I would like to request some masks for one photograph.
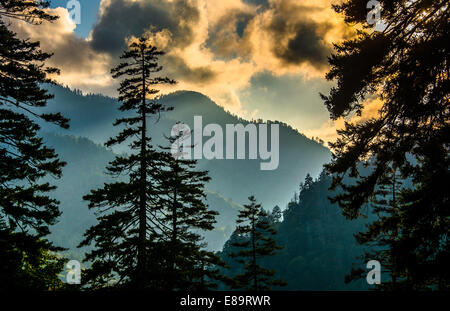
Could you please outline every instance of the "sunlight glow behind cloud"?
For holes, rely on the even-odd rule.
[[[161,89],[162,93],[185,89],[201,92],[228,110],[245,118],[277,119],[287,123],[303,132],[329,140],[333,126],[329,124],[327,111],[318,97],[318,91],[325,92],[330,85],[323,77],[328,69],[327,58],[331,51],[332,42],[348,37],[353,33],[331,7],[331,0],[170,0],[101,0],[98,18],[87,39],[77,36],[74,31],[75,27],[66,8],[50,9],[61,18],[55,22],[34,26],[14,21],[14,30],[22,37],[40,41],[43,50],[55,53],[48,64],[61,69],[61,75],[55,78],[58,82],[83,91],[99,93],[116,96],[117,81],[110,78],[110,70],[119,61],[118,57],[126,46],[127,39],[145,34],[159,47],[168,53],[161,60],[165,68],[163,72],[179,82],[175,87]],[[267,75],[265,88],[284,98],[273,98],[273,103],[258,103],[260,85],[254,84],[261,75]],[[275,86],[281,87],[286,83],[285,92],[275,92]]]

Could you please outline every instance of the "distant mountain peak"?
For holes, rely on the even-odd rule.
[[[213,104],[216,104],[209,97],[199,92],[187,90],[179,90],[168,94],[162,95],[161,99],[177,99],[180,97],[187,97],[190,99],[197,99],[200,101],[208,101]]]

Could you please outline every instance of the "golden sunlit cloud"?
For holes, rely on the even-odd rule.
[[[335,141],[338,137],[337,130],[344,129],[345,127],[345,121],[356,124],[366,121],[372,118],[376,118],[379,114],[380,109],[382,108],[383,104],[382,100],[378,98],[371,98],[365,101],[363,110],[361,111],[361,115],[355,115],[346,119],[341,117],[335,121],[330,120],[324,123],[318,128],[305,131],[305,134],[310,137],[319,137],[326,142],[331,142]]]
[[[347,38],[351,31],[331,8],[332,0],[278,0],[256,1],[232,0],[223,1],[199,0],[101,0],[99,18],[87,39],[79,37],[74,33],[75,26],[66,8],[48,9],[61,17],[57,21],[36,26],[14,21],[14,29],[20,37],[40,41],[42,50],[55,53],[48,64],[61,69],[61,75],[55,78],[60,83],[84,91],[116,96],[117,82],[110,77],[110,69],[117,64],[120,51],[130,38],[146,35],[152,43],[168,53],[160,60],[165,68],[163,73],[178,81],[176,87],[162,88],[162,94],[185,89],[201,92],[226,109],[245,118],[254,118],[271,113],[260,108],[248,108],[242,101],[239,94],[243,90],[252,86],[251,81],[254,76],[263,73],[270,73],[273,77],[299,76],[299,83],[308,83],[308,79],[322,79],[328,69],[327,60],[333,42]],[[336,125],[319,123],[316,128],[306,127],[293,120],[290,124],[308,135],[318,136],[325,140],[333,135],[329,132]],[[159,15],[152,18],[151,14],[157,11]]]
[[[74,32],[76,26],[70,17],[66,8],[56,8],[49,11],[60,18],[53,22],[46,22],[39,25],[31,25],[23,21],[13,20],[11,22],[12,29],[22,38],[40,42],[41,50],[54,54],[48,61],[47,65],[60,69],[60,75],[53,77],[58,83],[82,90],[85,92],[108,92],[112,83],[112,79],[109,73],[110,69],[111,57],[104,53],[98,53],[92,49],[87,41],[75,35]]]

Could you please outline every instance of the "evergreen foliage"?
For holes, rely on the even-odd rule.
[[[48,75],[57,73],[58,69],[45,67],[45,61],[52,55],[42,52],[39,48],[39,42],[18,39],[15,33],[8,29],[8,19],[19,19],[35,24],[53,20],[57,18],[46,13],[42,10],[48,3],[39,4],[35,1],[5,0],[0,2],[0,236],[0,251],[1,263],[0,284],[9,288],[50,289],[59,287],[58,273],[62,270],[62,260],[56,258],[53,252],[60,250],[44,238],[49,234],[49,226],[54,224],[60,213],[57,201],[48,195],[56,188],[49,183],[42,180],[45,176],[61,177],[61,169],[65,163],[59,160],[53,149],[46,147],[37,133],[40,128],[33,120],[37,118],[67,128],[69,122],[58,113],[48,114],[40,112],[52,95],[40,87],[42,83],[52,83]]]
[[[292,200],[283,211],[283,221],[271,223],[277,233],[274,237],[278,245],[284,246],[275,255],[261,258],[260,263],[265,268],[276,271],[276,276],[287,282],[287,287],[273,287],[278,290],[366,290],[368,286],[364,275],[360,279],[348,284],[345,283],[345,278],[356,258],[363,256],[363,248],[356,242],[354,235],[363,230],[366,223],[375,220],[374,216],[370,214],[367,219],[362,219],[350,221],[343,216],[338,206],[329,201],[328,197],[335,194],[329,190],[332,178],[323,172],[315,181],[309,175],[302,184],[298,200]],[[222,271],[228,278],[245,272],[240,263],[230,256],[231,253],[237,253],[240,249],[232,245],[248,242],[247,238],[235,231],[225,244],[223,250],[219,255],[228,265],[230,269]],[[355,270],[366,271],[364,264],[355,266]],[[273,221],[273,217],[269,216],[269,221]]]
[[[205,289],[214,285],[213,279],[218,273],[210,267],[219,261],[213,254],[204,250],[201,236],[193,230],[212,230],[216,213],[208,210],[205,202],[204,184],[210,180],[206,172],[195,171],[196,161],[176,159],[170,153],[156,149],[152,144],[147,125],[147,118],[172,109],[153,100],[158,92],[153,86],[161,84],[174,84],[173,79],[149,76],[163,70],[158,64],[158,58],[165,53],[148,44],[145,38],[140,38],[137,42],[133,42],[121,58],[125,61],[112,70],[113,77],[118,78],[125,76],[119,88],[121,105],[120,110],[126,112],[134,111],[136,115],[117,119],[114,125],[126,125],[116,137],[110,139],[106,145],[111,146],[131,140],[129,147],[135,152],[131,155],[117,156],[106,169],[110,174],[117,177],[121,176],[122,180],[105,185],[102,189],[92,190],[90,194],[85,196],[90,208],[99,208],[98,223],[85,232],[85,239],[79,246],[93,245],[95,248],[87,254],[85,260],[93,264],[87,272],[87,281],[92,288],[101,288],[108,287],[171,290]]]
[[[333,176],[332,189],[343,188],[341,192],[332,199],[342,207],[345,215],[352,220],[364,214],[363,208],[377,201],[377,192],[385,183],[393,168],[402,179],[412,181],[413,187],[400,189],[395,202],[385,202],[381,218],[360,235],[360,242],[381,244],[379,252],[372,253],[372,259],[381,260],[388,258],[392,278],[389,288],[428,289],[434,288],[448,289],[450,285],[450,271],[448,264],[450,257],[450,243],[448,237],[450,218],[448,182],[449,178],[449,55],[448,46],[450,24],[448,1],[386,1],[380,0],[382,11],[382,20],[387,27],[381,32],[361,30],[356,37],[336,45],[336,51],[329,60],[331,67],[326,79],[336,80],[337,84],[327,96],[321,95],[333,119],[361,113],[367,99],[379,98],[381,102],[379,115],[357,124],[347,123],[336,142],[330,145],[334,154],[333,161],[326,167]],[[365,24],[367,12],[366,4],[360,1],[352,0],[333,7],[337,12],[342,13],[348,23]],[[362,162],[374,168],[366,175],[362,174],[358,166]],[[345,183],[343,179],[348,174],[355,182]]]
[[[95,249],[87,254],[85,260],[93,263],[87,274],[87,282],[92,288],[131,286],[143,289],[154,285],[146,282],[153,279],[152,272],[158,271],[159,267],[150,267],[156,261],[147,261],[148,256],[153,253],[158,255],[161,246],[153,243],[165,231],[164,224],[160,224],[157,214],[159,208],[156,204],[158,192],[155,182],[156,175],[162,164],[162,158],[151,144],[151,139],[148,134],[147,118],[168,109],[148,99],[159,92],[153,87],[159,84],[173,84],[172,79],[150,76],[161,71],[162,67],[158,65],[158,58],[165,53],[148,44],[143,37],[131,44],[121,57],[124,61],[111,71],[114,78],[124,77],[120,84],[119,91],[120,110],[124,112],[135,112],[132,116],[116,119],[114,126],[124,126],[116,137],[112,137],[106,144],[108,147],[131,140],[129,146],[135,153],[116,157],[106,169],[110,174],[117,177],[124,175],[128,180],[106,184],[102,189],[93,190],[83,198],[89,201],[89,208],[99,208],[98,224],[85,231],[85,238],[79,246],[95,245]]]
[[[276,232],[267,214],[262,208],[261,204],[257,204],[254,196],[249,196],[250,203],[245,205],[238,215],[236,233],[233,237],[240,239],[232,241],[231,246],[235,251],[229,255],[233,258],[237,258],[237,262],[243,265],[244,272],[233,277],[230,283],[232,289],[250,290],[254,291],[271,290],[273,286],[286,286],[285,282],[279,279],[274,279],[275,271],[262,267],[260,260],[268,256],[274,256],[278,250],[283,248],[278,246],[274,237]]]

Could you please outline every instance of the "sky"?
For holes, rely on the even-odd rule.
[[[161,89],[162,94],[180,90],[191,90],[201,92],[229,111],[247,119],[277,120],[287,123],[309,137],[319,137],[325,141],[333,141],[336,137],[336,128],[343,127],[343,120],[330,121],[328,112],[319,96],[319,92],[327,94],[333,83],[325,80],[325,74],[329,70],[327,58],[332,52],[332,43],[347,39],[354,35],[354,29],[344,23],[342,18],[331,9],[332,0],[80,0],[80,24],[74,24],[72,0],[53,0],[50,11],[60,17],[57,21],[36,26],[15,20],[13,26],[19,37],[40,41],[42,50],[55,53],[47,64],[61,69],[61,74],[54,78],[60,83],[87,93],[99,93],[116,97],[118,82],[110,77],[110,69],[117,65],[121,54],[131,39],[144,35],[155,45],[167,53],[161,60],[164,70],[161,74],[177,80],[175,87]],[[375,100],[367,109],[369,114],[377,111],[378,104]]]
[[[80,4],[80,22],[82,23],[76,25],[75,32],[78,35],[82,37],[87,38],[89,34],[96,22],[98,17],[99,9],[100,4],[101,0],[77,0]],[[73,9],[73,5],[70,5],[70,0],[52,0],[50,3],[52,8],[62,7],[65,8]]]

